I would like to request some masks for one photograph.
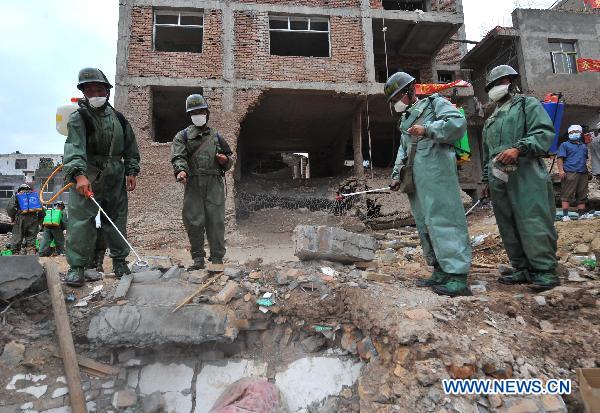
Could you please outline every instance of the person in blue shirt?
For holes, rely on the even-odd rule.
[[[576,202],[580,218],[585,218],[585,205],[588,195],[588,172],[587,168],[588,150],[587,146],[582,140],[582,127],[579,125],[571,125],[568,129],[568,141],[562,143],[559,148],[558,155],[558,168],[561,181],[561,197],[563,212],[563,221],[570,221],[569,212],[570,203]]]

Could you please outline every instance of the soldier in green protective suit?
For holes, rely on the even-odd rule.
[[[464,209],[461,198],[457,172],[455,150],[453,144],[466,133],[466,120],[450,102],[436,93],[419,101],[415,94],[415,79],[407,73],[399,72],[389,78],[385,86],[385,93],[390,103],[394,106],[395,111],[403,115],[398,125],[402,135],[401,142],[392,176],[391,190],[398,190],[400,186],[400,169],[407,165],[412,149],[416,147],[413,160],[414,192],[408,194],[424,254],[428,264],[435,268],[430,278],[417,281],[417,285],[423,287],[432,287],[437,294],[452,296],[471,295],[467,282],[467,277],[471,264],[471,251]]]
[[[50,256],[52,253],[52,241],[54,241],[56,254],[60,255],[64,253],[64,238],[63,231],[66,230],[68,221],[67,215],[65,209],[65,204],[61,201],[56,203],[54,208],[46,210],[46,215],[42,225],[44,228],[42,241],[40,247],[40,256]]]
[[[128,210],[128,202],[127,191],[135,190],[140,157],[136,139],[131,127],[124,117],[108,103],[109,92],[112,87],[105,75],[97,68],[84,68],[79,73],[79,82],[77,86],[83,93],[85,98],[80,103],[80,108],[71,115],[68,124],[68,135],[64,149],[64,168],[66,179],[77,184],[70,192],[66,256],[70,267],[66,280],[67,284],[78,287],[84,284],[84,270],[94,252],[96,241],[95,218],[99,209],[87,196],[92,191],[95,198],[125,236]],[[103,219],[102,226],[103,233],[109,247],[115,275],[119,277],[130,272],[125,260],[129,253],[129,248],[109,222]]]
[[[557,265],[557,235],[554,225],[555,210],[552,183],[541,157],[548,153],[555,135],[552,121],[536,98],[516,95],[514,83],[519,74],[510,66],[502,65],[491,69],[485,86],[490,98],[498,104],[495,112],[487,119],[483,131],[484,165],[483,181],[485,185],[483,196],[491,195],[495,215],[504,246],[515,270],[513,274],[499,278],[499,282],[506,284],[517,284],[528,283],[535,289],[550,289],[560,284],[555,269]]]
[[[194,94],[186,99],[186,112],[190,115],[193,124],[178,133],[173,140],[171,161],[176,179],[185,185],[185,189],[182,216],[191,246],[191,255],[194,262],[187,270],[204,269],[204,234],[206,230],[210,253],[209,260],[216,265],[222,263],[226,252],[225,243],[225,206],[224,173],[233,166],[232,152],[227,142],[213,129],[208,126],[209,112],[207,103],[202,95]]]
[[[22,210],[17,199],[17,195],[13,195],[10,199],[6,207],[6,211],[13,223],[11,243],[12,251],[14,255],[20,254],[23,245],[25,254],[36,255],[36,249],[35,244],[37,235],[39,231],[41,222],[44,217],[44,213],[43,209],[35,210]],[[27,193],[33,190],[28,184],[21,184],[17,190],[17,194]]]

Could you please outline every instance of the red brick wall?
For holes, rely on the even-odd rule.
[[[221,12],[217,10],[205,10],[204,24],[203,53],[173,52],[159,52],[153,50],[153,12],[152,7],[133,7],[130,40],[128,54],[128,74],[134,76],[190,77],[213,78],[220,78],[222,71],[222,62],[221,58],[222,40]]]
[[[342,82],[364,82],[366,78],[364,63],[364,49],[362,43],[362,27],[359,18],[352,18],[330,17],[330,29],[331,57],[326,58],[322,57],[316,58],[304,57],[270,56],[269,45],[268,14],[253,12],[235,12],[235,72],[237,78],[259,80],[286,81],[319,81]]]
[[[461,44],[456,42],[448,42],[440,51],[435,58],[436,63],[440,64],[451,65],[455,65],[460,63],[461,57]],[[451,38],[458,39],[458,35],[456,34]]]
[[[288,6],[308,6],[330,8],[359,7],[360,7],[360,0],[237,0],[238,3],[268,4]]]

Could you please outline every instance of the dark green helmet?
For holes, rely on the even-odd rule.
[[[26,190],[29,191],[33,190],[32,189],[28,184],[21,184],[18,188],[17,190],[18,192]]]
[[[513,77],[517,77],[519,74],[515,69],[508,65],[499,65],[490,70],[487,77],[486,85],[485,90],[488,91],[491,89],[493,83],[499,79],[508,76]]]
[[[204,97],[200,94],[193,94],[189,96],[188,96],[186,100],[186,113],[188,113],[194,110],[201,109],[208,109],[208,106],[206,101]]]
[[[83,85],[87,83],[100,83],[105,84],[108,89],[112,88],[112,86],[105,75],[100,69],[94,68],[84,68],[79,71],[77,88],[83,92]]]
[[[388,103],[396,95],[402,90],[416,80],[410,74],[403,72],[398,72],[390,76],[385,85],[384,90]]]

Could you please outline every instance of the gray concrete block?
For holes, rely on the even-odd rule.
[[[25,291],[36,284],[43,284],[45,281],[43,268],[39,262],[37,256],[30,255],[26,256],[0,256],[0,299],[7,300]]]
[[[123,276],[122,276],[118,284],[113,297],[115,300],[125,298],[127,295],[129,289],[133,280],[134,276],[133,274],[127,274]]]
[[[295,228],[293,238],[295,250],[295,255],[302,260],[316,260],[321,259],[345,263],[351,263],[361,261],[371,261],[375,258],[376,240],[368,235],[352,233],[339,228],[335,228],[323,226],[312,226],[300,225]]]
[[[165,280],[175,279],[179,279],[181,277],[182,271],[180,267],[175,265],[170,268],[170,269],[166,271],[162,277]]]
[[[238,333],[235,321],[235,315],[233,311],[223,306],[213,305],[186,305],[173,314],[174,302],[172,306],[136,306],[130,305],[106,307],[101,309],[99,313],[92,318],[88,329],[87,338],[91,343],[105,345],[146,347],[174,343],[197,344],[213,341],[222,342],[231,342],[236,338]]]
[[[152,271],[147,271],[135,273],[133,279],[133,283],[142,284],[153,284],[159,282],[162,276],[162,272],[159,270],[150,270]]]

